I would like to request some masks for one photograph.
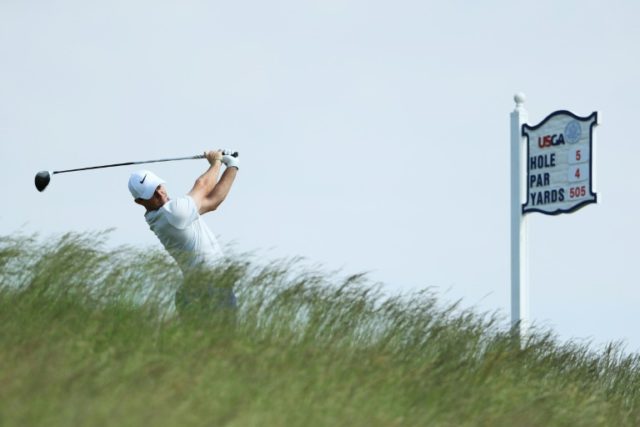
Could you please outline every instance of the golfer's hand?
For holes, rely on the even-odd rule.
[[[222,161],[223,156],[221,151],[217,150],[218,151],[205,151],[204,155],[210,164],[210,165],[214,165],[216,160],[217,161]]]
[[[237,169],[239,169],[240,160],[239,157],[235,157],[229,154],[226,154],[222,156],[222,161],[226,166],[228,168],[234,167]]]

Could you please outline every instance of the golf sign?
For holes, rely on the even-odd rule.
[[[529,299],[527,241],[529,213],[537,212],[547,215],[555,215],[572,213],[589,204],[597,202],[597,196],[594,190],[594,130],[598,123],[598,113],[594,112],[586,117],[581,117],[569,111],[563,110],[553,112],[537,125],[528,125],[528,113],[524,106],[526,98],[524,94],[518,93],[513,97],[517,108],[510,114],[511,154],[511,219],[510,223],[511,237],[511,325],[518,330],[521,337],[526,336],[529,322]]]
[[[586,117],[580,117],[565,110],[552,113],[536,126],[522,125],[522,134],[526,139],[526,161],[527,165],[526,186],[526,202],[522,206],[522,213],[537,212],[549,215],[573,212],[591,203],[596,203],[598,197],[593,190],[593,131],[597,123],[597,111]]]

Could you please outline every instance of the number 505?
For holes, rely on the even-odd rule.
[[[569,189],[569,197],[571,198],[575,198],[582,197],[586,195],[586,186],[581,186],[579,187],[573,187]]]

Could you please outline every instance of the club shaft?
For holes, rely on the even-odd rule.
[[[60,171],[53,171],[52,174],[57,174],[71,172],[87,170],[106,168],[132,165],[153,163],[183,160],[202,159],[206,157],[203,155],[195,155],[197,156],[192,156],[173,158],[162,159],[141,161],[136,161],[105,165],[96,166],[80,168],[64,170]]]

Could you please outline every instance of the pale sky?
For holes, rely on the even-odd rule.
[[[273,1],[34,1],[0,0],[0,183],[5,202],[0,212],[0,233],[27,232],[54,233],[115,228],[111,243],[161,247],[144,222],[142,208],[133,203],[126,184],[131,167],[57,175],[44,193],[37,193],[32,180],[38,170],[57,170],[119,162],[198,154],[206,149],[233,148],[241,152],[242,165],[233,191],[221,209],[204,218],[221,240],[243,251],[257,250],[269,257],[302,256],[331,270],[341,268],[346,274],[367,271],[391,293],[433,287],[447,303],[462,298],[463,306],[502,313],[508,320],[510,296],[509,257],[509,113],[514,109],[513,93],[524,91],[531,125],[555,110],[567,109],[583,117],[597,110],[602,118],[596,133],[598,202],[568,216],[529,215],[531,308],[534,323],[552,327],[564,339],[590,339],[596,344],[625,339],[630,350],[640,350],[638,268],[638,187],[632,183],[640,154],[635,126],[640,116],[639,1],[357,1],[353,0]],[[207,165],[204,160],[148,166],[167,181],[170,194],[183,195]]]

